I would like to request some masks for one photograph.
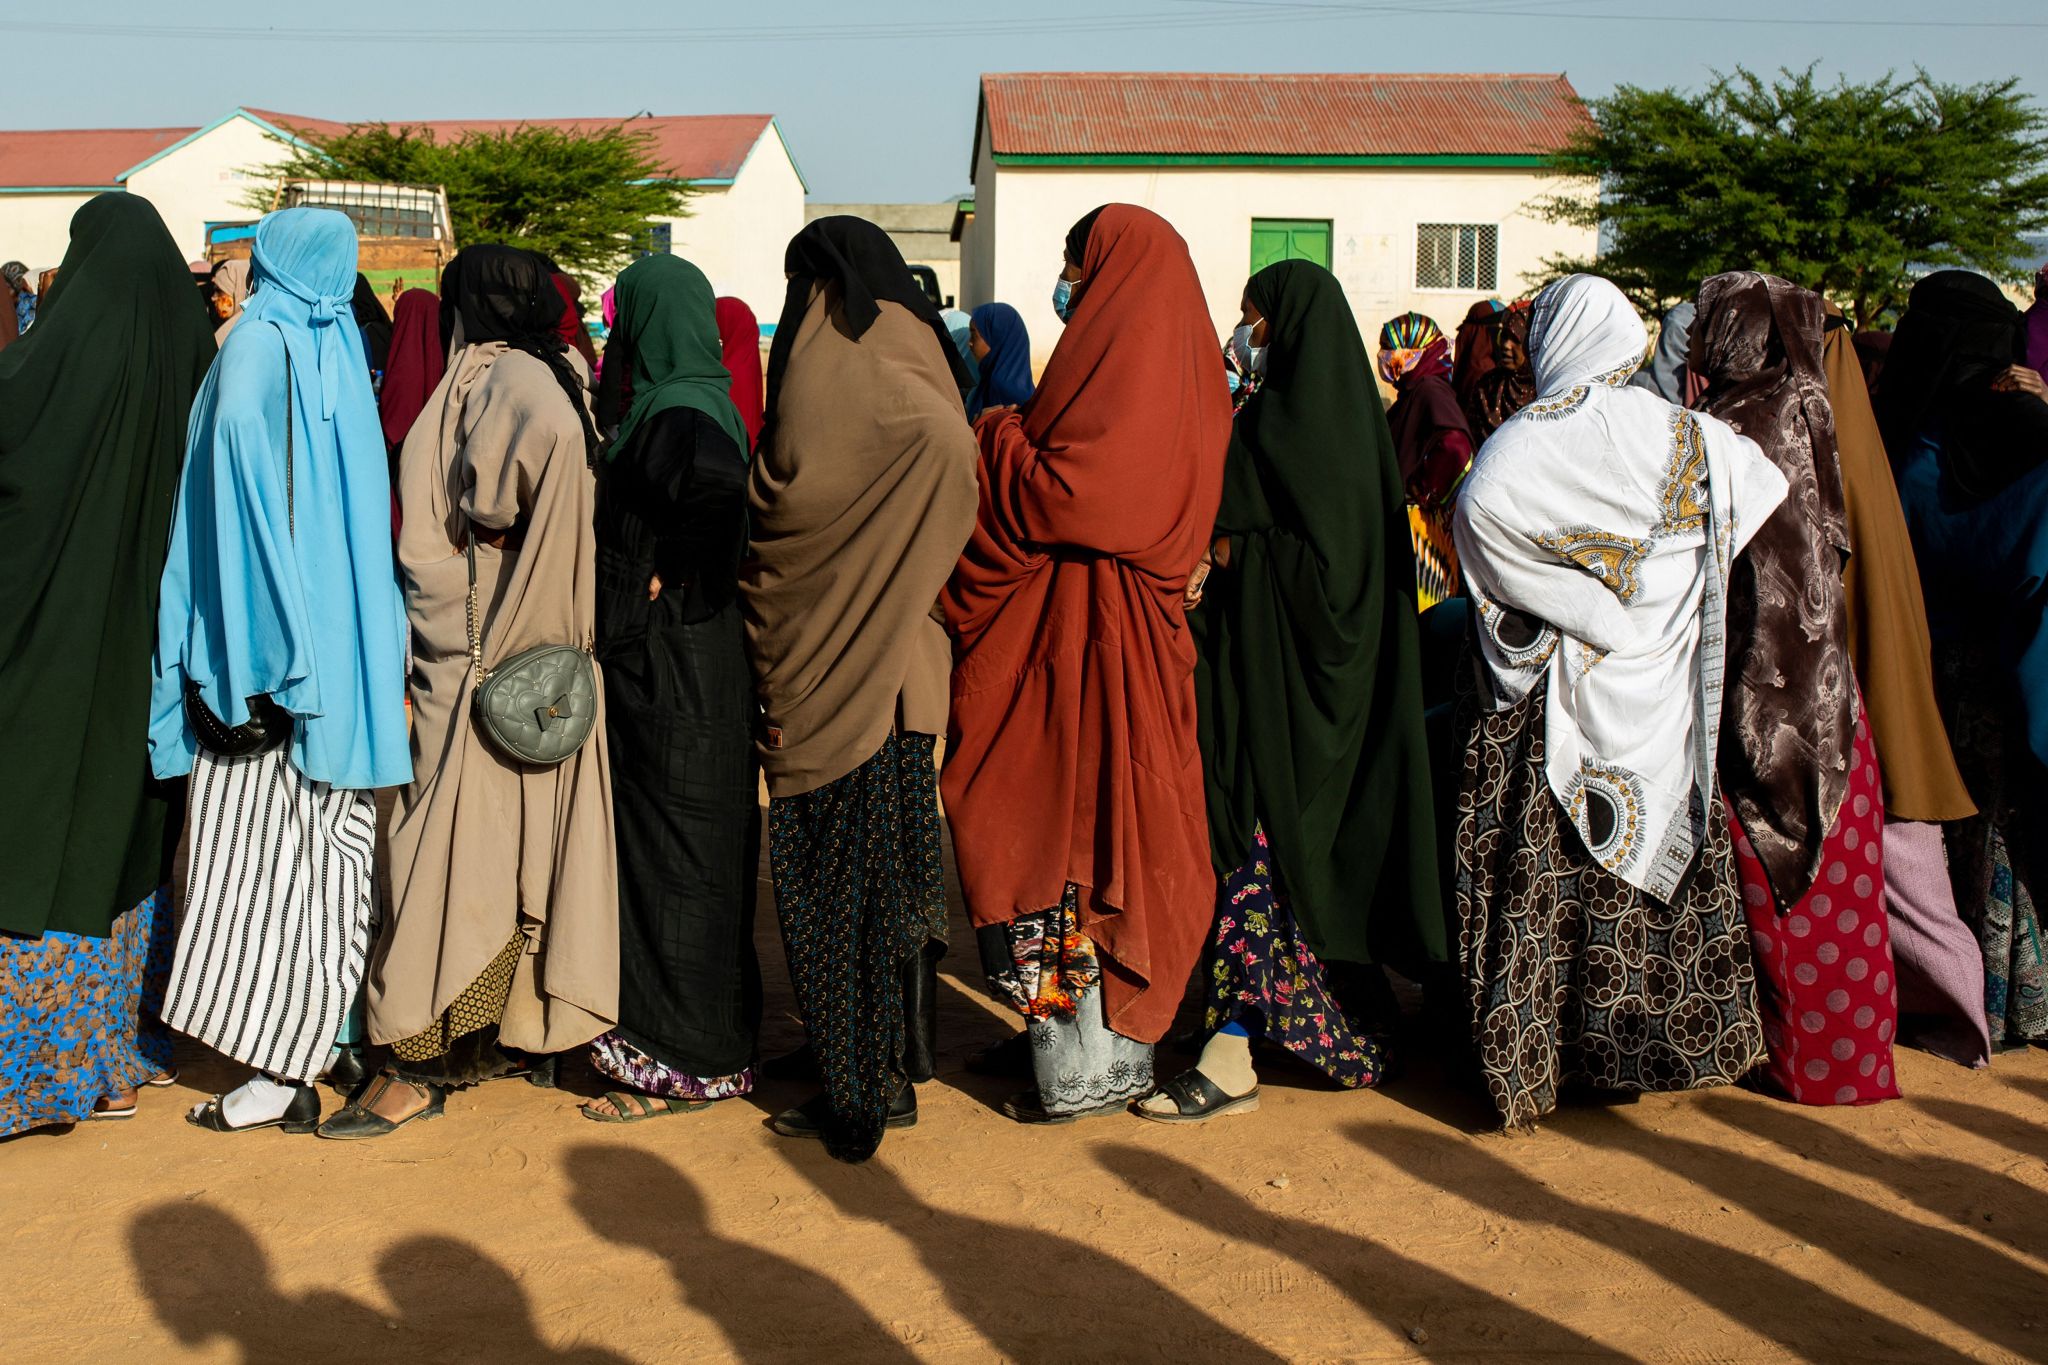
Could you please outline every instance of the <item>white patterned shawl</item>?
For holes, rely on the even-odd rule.
[[[1510,709],[1544,679],[1547,781],[1596,862],[1621,879],[1667,902],[1675,896],[1702,843],[1711,804],[1724,655],[1723,608],[1731,560],[1786,495],[1786,481],[1754,443],[1714,418],[1687,411],[1626,382],[1642,362],[1648,333],[1632,307],[1610,282],[1581,274],[1547,287],[1534,303],[1529,345],[1539,396],[1486,441],[1462,487],[1453,530],[1460,564],[1478,615],[1483,675],[1495,710]]]

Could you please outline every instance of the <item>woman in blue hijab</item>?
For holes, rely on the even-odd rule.
[[[264,217],[253,240],[252,295],[195,400],[160,597],[149,745],[158,778],[192,774],[190,877],[165,1020],[259,1073],[241,1088],[196,1107],[188,1121],[218,1132],[274,1126],[310,1133],[320,1113],[311,1082],[328,1068],[363,975],[373,913],[374,788],[404,784],[412,775],[404,706],[405,619],[392,556],[388,463],[351,298],[356,282],[357,236],[338,211],[294,208]],[[255,723],[274,737],[268,745],[240,744],[226,729]]]
[[[997,302],[982,305],[971,312],[970,342],[978,368],[978,380],[968,399],[968,416],[973,420],[989,407],[1021,406],[1034,396],[1029,335],[1022,317],[1011,305]]]

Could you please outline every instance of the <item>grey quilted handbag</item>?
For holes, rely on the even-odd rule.
[[[473,722],[496,749],[512,760],[532,766],[554,766],[572,755],[589,739],[597,713],[597,679],[591,651],[572,645],[544,645],[525,650],[487,670],[482,659],[474,537],[465,546],[469,575],[467,607],[470,653],[476,681],[473,697]]]

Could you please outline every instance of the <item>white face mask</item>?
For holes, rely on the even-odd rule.
[[[1230,340],[1230,349],[1241,373],[1250,376],[1264,373],[1268,347],[1250,344],[1255,325],[1241,325],[1234,330]]]

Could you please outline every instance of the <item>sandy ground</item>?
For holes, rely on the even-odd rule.
[[[181,1110],[240,1074],[192,1047],[178,1089],[145,1091],[140,1118],[0,1142],[0,1362],[83,1361],[777,1361],[1550,1359],[1939,1361],[2048,1359],[2048,1054],[2010,1053],[1977,1074],[1902,1051],[1904,1100],[1866,1109],[1810,1111],[1732,1090],[1565,1111],[1533,1137],[1491,1134],[1484,1102],[1425,1062],[1378,1093],[1342,1093],[1268,1064],[1260,1112],[1177,1129],[1117,1116],[1049,1130],[1018,1127],[993,1108],[1014,1086],[963,1072],[964,1056],[1014,1027],[979,991],[971,936],[959,926],[943,992],[943,1074],[920,1092],[922,1120],[857,1169],[769,1133],[764,1117],[806,1093],[783,1084],[705,1112],[627,1127],[584,1122],[574,1107],[596,1080],[580,1063],[559,1092],[505,1080],[452,1097],[445,1116],[374,1143],[344,1144],[267,1132],[225,1137],[182,1124]],[[797,1043],[770,915],[763,915],[771,1055]]]

